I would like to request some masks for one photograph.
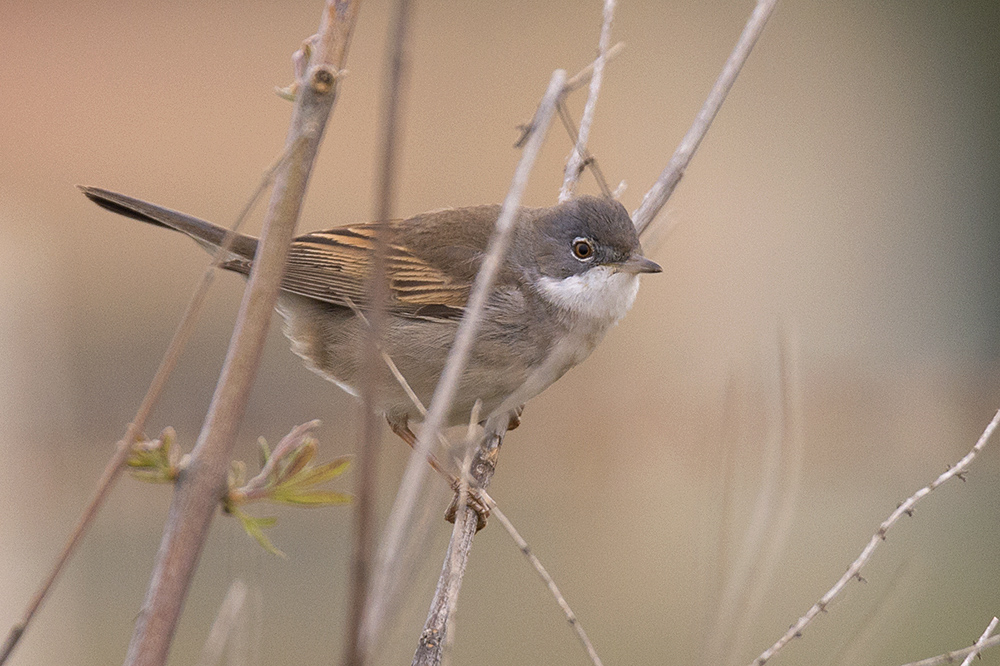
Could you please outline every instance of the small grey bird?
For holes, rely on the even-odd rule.
[[[660,266],[643,256],[636,231],[624,207],[615,200],[582,197],[548,208],[522,208],[447,421],[449,425],[466,424],[476,399],[481,400],[487,428],[509,421],[515,425],[521,407],[589,355],[611,327],[625,315],[636,298],[639,274],[661,272]],[[500,205],[435,210],[403,220],[346,226],[299,236],[291,245],[277,306],[293,351],[314,371],[356,396],[366,327],[356,311],[367,306],[366,284],[374,251],[376,230],[382,227],[387,235],[389,297],[383,347],[422,402],[428,404],[440,375],[500,211]],[[97,188],[81,187],[84,194],[98,205],[125,216],[181,231],[211,251],[222,243],[227,230],[208,222],[130,197]],[[413,445],[409,421],[420,416],[402,388],[395,383],[384,390],[381,407],[393,431]],[[248,275],[257,247],[257,238],[237,234],[221,267]]]

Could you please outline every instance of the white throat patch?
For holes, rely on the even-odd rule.
[[[612,324],[617,322],[628,312],[636,297],[639,284],[639,275],[619,271],[607,266],[596,266],[583,273],[560,279],[548,277],[540,278],[539,285],[542,295],[554,305],[582,316]]]

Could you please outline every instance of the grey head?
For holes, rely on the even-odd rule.
[[[590,196],[583,196],[553,207],[539,210],[540,214],[532,226],[535,238],[531,244],[540,274],[551,278],[562,279],[585,273],[596,267],[608,267],[615,271],[633,274],[658,272],[662,270],[657,264],[643,257],[640,242],[634,226],[625,208],[618,201]]]
[[[609,199],[584,196],[547,209],[537,209],[531,224],[522,227],[531,238],[514,246],[529,255],[516,258],[520,265],[533,267],[529,279],[548,302],[566,312],[607,325],[616,322],[627,312],[635,298],[639,273],[653,273],[662,271],[659,265],[643,256],[639,239],[628,213],[620,203]]]

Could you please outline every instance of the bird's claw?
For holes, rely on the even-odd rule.
[[[490,514],[489,508],[478,489],[469,487],[466,494],[466,506],[474,512],[476,516],[476,530],[477,532],[485,527]],[[445,513],[445,518],[448,522],[455,523],[460,501],[461,493],[457,480],[453,485],[455,493],[451,503]]]

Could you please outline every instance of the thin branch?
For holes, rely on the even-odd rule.
[[[411,666],[438,666],[441,662],[444,644],[448,641],[447,628],[451,614],[455,611],[459,590],[466,568],[473,539],[477,531],[477,520],[472,509],[467,506],[456,511],[455,522],[458,527],[454,529],[430,609]],[[487,431],[475,453],[471,468],[473,483],[468,484],[478,490],[487,488],[493,475],[507,425],[505,420],[493,432]]]
[[[602,666],[602,662],[580,622],[560,591],[553,579],[532,551],[530,547],[503,512],[499,508],[494,500],[483,491],[482,496],[489,506],[491,511],[491,515],[497,518],[507,531],[523,554],[534,568],[553,596],[563,611],[568,622],[574,630],[593,664],[597,666]]]
[[[599,188],[604,196],[608,198],[616,198],[616,195],[611,190],[600,168],[596,158],[585,146],[582,150],[583,158],[581,168],[585,167],[589,167],[597,182]],[[571,142],[575,145],[578,141],[578,134],[577,129],[564,98],[560,100],[557,107],[557,111],[565,129],[570,138]]]
[[[995,647],[1000,646],[1000,634],[983,640],[977,641],[974,645],[947,653],[915,662],[910,662],[901,666],[941,666],[950,665],[965,657]]]
[[[962,662],[961,666],[971,666],[973,660],[979,655],[981,647],[984,641],[986,641],[995,629],[999,621],[997,617],[993,617],[987,627],[973,646],[974,650],[970,652]]]
[[[357,482],[354,549],[352,561],[351,596],[344,665],[362,666],[369,656],[362,634],[364,620],[370,600],[370,584],[377,538],[376,515],[376,488],[378,453],[381,444],[382,422],[379,395],[383,391],[387,375],[382,360],[382,342],[386,324],[386,308],[390,298],[386,272],[388,245],[384,227],[376,229],[372,267],[368,286],[369,304],[363,354],[361,387],[363,432]],[[387,221],[394,218],[395,188],[403,98],[408,80],[408,36],[411,17],[411,1],[396,0],[392,26],[387,39],[388,69],[384,84],[381,141],[374,206],[376,221]]]
[[[467,524],[474,519],[471,513],[466,511],[469,502],[470,484],[473,480],[471,474],[472,458],[477,445],[476,430],[480,417],[481,401],[477,400],[470,415],[465,444],[466,452],[460,467],[460,473],[457,481],[458,495],[456,499],[456,516],[450,541],[456,542],[461,538],[461,534],[468,528]],[[459,550],[451,549],[449,553],[450,559],[450,569],[446,585],[446,603],[451,609],[446,618],[442,660],[444,666],[450,663],[450,658],[455,638],[455,619],[461,582],[459,572],[461,564]]]
[[[299,88],[286,144],[289,152],[288,163],[276,179],[259,246],[217,389],[188,467],[182,474],[174,495],[151,580],[124,662],[129,666],[160,666],[164,665],[185,598],[218,501],[225,490],[227,472],[238,426],[242,419],[274,307],[286,257],[320,141],[335,100],[339,73],[343,67],[358,8],[359,1],[336,2],[328,0],[323,12],[317,45],[304,82]]]
[[[615,4],[615,0],[605,0],[603,11],[603,21],[599,39],[598,56],[594,64],[588,95],[575,145],[566,165],[563,185],[558,198],[559,202],[568,201],[572,196],[574,188],[582,171],[584,163],[584,155],[599,93],[610,40]]]
[[[366,637],[376,637],[398,577],[393,574],[414,507],[423,485],[426,472],[425,461],[432,442],[436,441],[448,414],[476,334],[485,305],[517,220],[520,202],[529,175],[539,152],[565,81],[565,71],[555,70],[534,122],[534,130],[526,145],[498,218],[489,246],[478,273],[441,377],[433,395],[428,414],[398,491],[380,551],[370,621],[366,622]]]
[[[656,182],[645,195],[639,208],[633,213],[632,218],[637,230],[641,236],[668,200],[709,128],[765,26],[778,0],[759,0],[738,41],[704,104],[664,170]]]
[[[237,217],[206,270],[191,297],[147,391],[124,435],[115,445],[115,451],[98,480],[93,496],[76,523],[48,575],[39,586],[19,622],[11,628],[0,651],[0,666],[6,662],[50,591],[55,581],[79,544],[117,480],[134,443],[144,430],[146,421],[156,404],[192,333],[219,265],[228,254],[237,231],[272,180],[276,171],[284,162],[286,154],[282,154],[265,172],[255,191]]]
[[[984,448],[1000,421],[999,409],[972,449],[956,464],[940,475],[932,482],[919,490],[899,506],[879,527],[859,556],[848,568],[845,573],[830,590],[825,593],[783,636],[754,660],[750,666],[762,666],[787,643],[800,635],[802,630],[818,615],[825,610],[831,600],[838,596],[852,579],[860,578],[860,571],[868,563],[879,544],[884,541],[888,532],[903,515],[912,515],[913,507],[922,499],[951,478],[962,475],[980,451]]]
[[[564,97],[569,93],[589,83],[594,74],[597,62],[596,58],[595,60],[585,67],[579,72],[567,80],[563,89],[563,95]],[[605,65],[613,60],[622,53],[625,47],[624,42],[617,42],[604,53],[604,63]]]

